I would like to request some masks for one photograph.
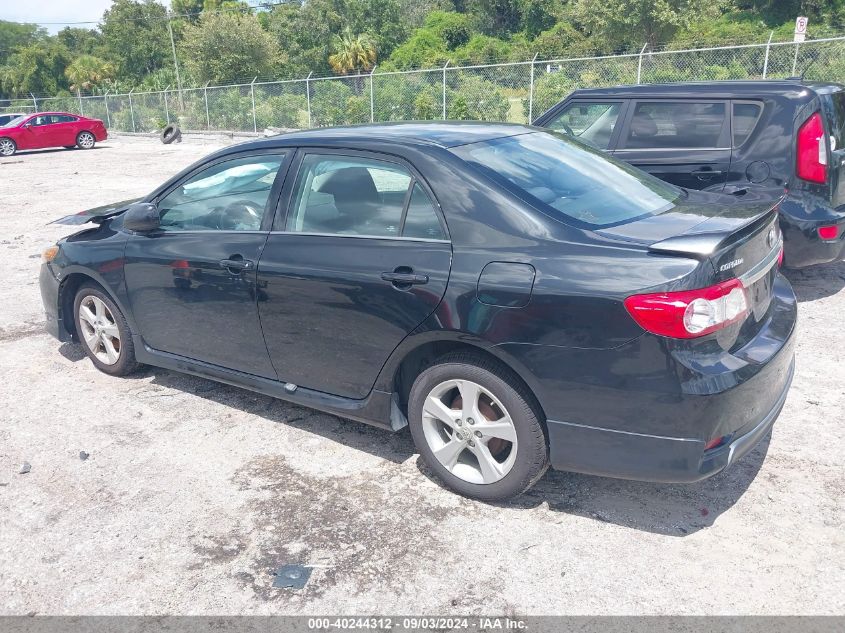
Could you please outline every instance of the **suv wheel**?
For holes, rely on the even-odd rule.
[[[116,305],[99,287],[85,284],[78,290],[74,303],[74,309],[76,330],[87,355],[98,369],[110,375],[123,376],[135,371],[139,365],[135,360],[134,349],[130,330],[124,316]]]
[[[486,501],[502,501],[522,493],[541,477],[548,465],[547,442],[532,397],[513,375],[490,361],[464,353],[447,356],[418,376],[411,390],[409,401],[409,426],[416,446],[426,463],[449,488],[460,494]]]

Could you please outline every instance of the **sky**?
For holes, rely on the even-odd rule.
[[[55,24],[49,25],[44,23],[67,22],[97,22],[101,19],[103,12],[112,4],[111,0],[0,0],[0,20],[4,20],[44,24],[52,35],[63,28],[63,24]],[[81,25],[93,28],[95,24]],[[169,5],[169,1],[163,3]]]

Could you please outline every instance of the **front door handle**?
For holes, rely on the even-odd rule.
[[[696,170],[691,172],[693,176],[695,176],[701,179],[708,179],[712,178],[716,176],[720,176],[724,173],[722,171],[718,170],[702,169],[704,170]]]
[[[427,284],[430,278],[426,275],[415,274],[411,272],[395,272],[381,272],[381,279],[390,282],[398,287],[419,284]]]
[[[246,260],[239,256],[233,256],[232,258],[219,260],[219,265],[223,268],[227,270],[232,274],[238,274],[246,270],[252,269],[254,265],[254,262],[250,260]]]

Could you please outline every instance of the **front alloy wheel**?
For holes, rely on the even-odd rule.
[[[5,156],[11,156],[15,154],[16,150],[16,145],[12,139],[6,138],[2,138],[0,141],[0,155]]]
[[[88,132],[81,132],[77,138],[77,145],[82,149],[90,149],[94,147],[95,142],[95,138],[92,133]]]
[[[135,357],[131,331],[125,318],[116,304],[101,288],[92,283],[81,286],[76,295],[74,305],[76,332],[84,347],[86,354],[98,369],[111,375],[118,376],[129,374],[138,367]]]

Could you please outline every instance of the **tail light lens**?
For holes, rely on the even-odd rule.
[[[827,146],[822,117],[818,111],[807,119],[799,129],[797,139],[797,176],[810,182],[825,183],[827,178]]]
[[[818,231],[819,237],[824,240],[832,240],[837,238],[838,234],[838,225],[831,225],[829,226],[818,227]]]
[[[666,337],[686,339],[703,336],[745,319],[748,313],[748,302],[745,289],[739,279],[735,279],[697,290],[635,295],[626,298],[624,302],[626,308],[637,323],[645,330]]]

